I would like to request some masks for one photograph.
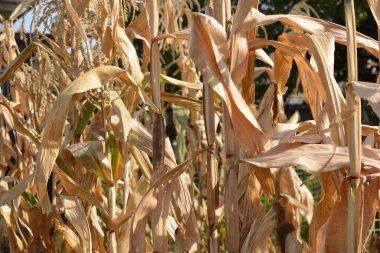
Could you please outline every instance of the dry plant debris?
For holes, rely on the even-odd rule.
[[[230,252],[374,252],[379,239],[371,236],[379,206],[380,146],[379,126],[361,125],[361,99],[366,100],[376,116],[380,117],[380,83],[358,81],[357,47],[379,59],[379,41],[356,32],[355,6],[352,0],[345,0],[346,25],[342,26],[319,18],[317,13],[305,0],[296,4],[289,14],[266,15],[258,10],[259,0],[211,0],[201,3],[195,0],[22,0],[9,17],[0,17],[0,166],[0,252]],[[313,120],[300,121],[297,113],[288,119],[284,111],[284,96],[289,90],[290,75],[295,69]],[[334,53],[336,43],[347,46],[348,80],[342,92],[334,75]],[[259,36],[259,30],[273,24],[286,27],[276,41]],[[271,82],[258,104],[255,81],[260,75]],[[315,204],[311,191],[304,185],[311,180],[317,180],[321,187],[321,198]],[[377,25],[380,17],[379,0],[367,0]],[[301,238],[301,226],[306,222],[309,229],[309,238]],[[295,171],[302,170],[311,176],[304,181]],[[23,20],[20,30],[15,31],[15,20]],[[30,25],[25,22],[26,13],[33,13]]]

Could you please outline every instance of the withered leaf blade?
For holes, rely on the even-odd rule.
[[[230,169],[227,174],[227,179],[225,200],[224,207],[225,205],[225,210],[226,228],[228,232],[227,235],[227,240],[228,248],[230,252],[239,252],[239,242],[240,236],[239,223],[238,200],[238,180],[237,176],[238,172],[238,165]]]
[[[210,17],[200,14],[194,16],[190,37],[190,54],[195,64],[214,91],[222,98],[226,105],[230,114],[236,136],[241,144],[249,154],[256,154],[263,150],[262,140],[264,136],[261,129],[249,108],[233,83],[225,60],[228,53],[225,33],[219,23]],[[247,137],[246,133],[250,133]]]
[[[336,170],[347,167],[349,164],[349,156],[347,147],[337,147],[335,153],[333,153],[333,147],[329,144],[312,144],[290,143],[286,143],[284,144],[280,144],[266,152],[260,154],[254,158],[242,159],[242,161],[264,168],[278,168],[292,166],[296,166],[308,173],[313,174],[318,174],[322,172]],[[363,148],[363,158],[362,162],[376,168],[380,168],[380,162],[376,160],[380,153],[380,152],[370,153],[364,151],[373,149]],[[298,155],[302,152],[302,156]]]
[[[368,100],[368,101],[376,115],[380,118],[380,85],[376,83],[362,82],[353,82],[348,84],[348,85],[352,85],[354,94],[355,94],[364,99]]]
[[[10,17],[9,16],[9,20],[13,20],[17,18],[19,16],[26,12],[35,1],[36,0],[23,0],[13,11]]]
[[[237,24],[233,26],[231,30],[231,34],[238,32],[250,30],[258,26],[264,26],[272,24],[276,22],[281,22],[294,28],[313,34],[321,33],[326,32],[330,32],[334,36],[336,41],[339,43],[346,45],[347,41],[346,36],[346,30],[343,26],[327,21],[306,16],[287,14],[269,15],[265,15],[260,12],[253,7],[247,17],[241,25]],[[358,48],[364,48],[377,58],[379,50],[377,41],[371,38],[360,33],[357,33],[357,37],[356,40]]]
[[[133,217],[132,222],[132,249],[137,246],[138,241],[143,241],[145,235],[145,225],[147,216],[154,210],[157,205],[158,199],[157,201],[158,187],[159,186],[168,182],[174,180],[178,177],[184,172],[197,156],[204,152],[206,150],[199,150],[201,151],[194,152],[192,156],[181,164],[174,168],[170,170],[154,181],[154,183],[150,186],[145,195],[140,202]],[[141,247],[141,245],[138,246]]]
[[[70,108],[73,102],[73,95],[102,87],[102,85],[111,80],[124,71],[118,67],[104,66],[92,70],[84,74],[74,81],[63,91],[54,104],[47,118],[46,122],[47,122],[42,134],[42,143],[37,158],[35,174],[35,180],[37,189],[37,193],[44,213],[49,213],[51,209],[46,187],[47,183],[49,177],[61,146],[63,132],[67,115]]]
[[[82,247],[83,252],[92,252],[92,242],[90,230],[89,226],[84,209],[80,201],[75,197],[61,195],[60,198],[63,205],[65,209],[65,215],[74,227],[78,233],[81,239]]]
[[[377,0],[367,0],[369,6],[371,10],[373,17],[374,17],[378,27],[379,27],[380,23],[380,2]]]
[[[20,182],[15,186],[5,192],[0,195],[0,206],[4,205],[15,199],[21,195],[26,189],[27,188],[29,183],[33,180],[34,174],[31,174]],[[0,180],[1,182],[1,178]]]

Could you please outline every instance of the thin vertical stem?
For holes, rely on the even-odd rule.
[[[116,211],[115,213],[116,207],[116,194],[115,185],[113,184],[111,185],[110,185],[108,193],[108,205],[109,219],[112,220],[116,218]],[[108,252],[112,253],[116,253],[117,252],[116,235],[114,231],[109,231],[108,234]]]
[[[216,137],[215,136],[215,119],[214,96],[213,90],[209,87],[208,83],[204,82],[204,87],[203,92],[204,98],[203,102],[204,108],[204,120],[208,147],[207,158],[207,213],[209,232],[209,240],[208,249],[210,253],[219,252],[219,247],[217,227],[218,227],[216,214],[215,212],[218,205],[219,192],[218,175],[218,164],[216,159],[215,150]],[[220,7],[216,5],[214,0],[209,0],[208,4],[206,7],[206,12],[211,16],[219,19],[219,23],[225,21],[225,14],[219,9],[215,10],[215,7]],[[226,9],[222,8],[223,12]],[[214,16],[217,14],[218,17]]]
[[[110,174],[110,178],[111,184],[109,185],[108,194],[108,206],[109,220],[112,220],[111,221],[116,218],[116,195],[115,184],[113,176],[113,172],[112,170]],[[105,137],[104,135],[105,142],[103,148],[104,153],[106,157],[110,157],[109,146],[108,147],[109,134],[107,128],[107,122],[106,113],[105,111],[106,107],[105,103],[106,99],[104,97],[102,100],[102,112],[103,128],[105,132]],[[110,253],[117,253],[116,235],[114,231],[108,231],[107,250]],[[107,94],[103,90],[103,94]]]
[[[150,34],[152,39],[150,61],[150,69],[151,79],[152,95],[154,104],[161,110],[161,92],[160,73],[161,69],[160,56],[158,41],[154,39],[158,34],[159,16],[159,0],[149,0],[147,3],[147,8],[149,16]],[[154,252],[167,252],[166,228],[165,221],[162,217],[163,205],[164,188],[162,185],[158,190],[158,203],[152,214],[152,230],[153,248]],[[164,119],[162,113],[154,113],[153,132],[153,157],[152,161],[154,170],[158,170],[162,168],[164,164],[165,146],[165,130]]]
[[[348,121],[348,142],[350,165],[350,177],[347,179],[350,180],[350,184],[348,192],[348,212],[347,249],[349,253],[361,252],[361,234],[360,230],[361,218],[360,209],[361,211],[360,189],[361,185],[359,180],[361,169],[361,102],[359,97],[353,94],[352,87],[348,86],[346,90],[347,102],[348,110],[355,110],[354,116]],[[348,81],[357,81],[358,78],[357,63],[356,27],[354,1],[352,0],[345,0],[345,13],[347,37],[347,51],[348,73]]]
[[[128,151],[126,147],[126,142],[123,147],[124,153],[126,158],[124,159],[128,159],[125,163],[124,179],[123,177],[124,182],[123,193],[124,191],[123,202],[123,213],[126,214],[127,212],[127,206],[129,197],[130,185],[129,171],[130,169],[130,161],[128,157]],[[125,149],[124,147],[125,145]]]
[[[215,119],[214,96],[213,92],[210,88],[207,83],[204,83],[204,118],[206,130],[206,134],[208,146],[207,161],[207,211],[209,231],[209,252],[219,252],[218,247],[217,219],[215,211],[218,205],[218,194],[219,196],[218,187],[219,189],[218,180],[218,166],[215,154]]]

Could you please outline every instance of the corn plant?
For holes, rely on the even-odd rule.
[[[13,252],[348,252],[372,252],[376,241],[372,233],[379,206],[380,144],[379,127],[361,124],[362,99],[380,118],[380,79],[375,83],[359,81],[356,51],[360,48],[379,59],[379,41],[357,32],[354,1],[345,0],[345,27],[313,16],[318,14],[305,0],[297,3],[289,14],[267,15],[259,11],[259,0],[209,0],[204,3],[193,0],[63,0],[22,0],[9,17],[1,16],[0,95],[0,249]],[[284,97],[295,84],[289,76],[294,72],[312,116],[312,120],[302,121],[297,113],[288,118],[285,114]],[[336,80],[334,73],[334,53],[336,43],[347,46],[347,80]],[[258,32],[273,24],[284,27],[284,32],[274,41]],[[321,187],[321,198],[316,204],[307,185],[311,180],[318,181]],[[377,25],[380,21],[380,3],[375,0],[367,1]],[[257,94],[258,77],[268,82],[263,95]],[[302,223],[309,227],[309,238],[301,238]],[[303,181],[297,173],[300,169],[310,176]],[[22,24],[19,32],[14,27],[17,20]],[[24,42],[25,48],[19,48],[19,39]],[[346,82],[342,91],[338,81]]]

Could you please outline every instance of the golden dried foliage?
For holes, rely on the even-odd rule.
[[[322,19],[309,17],[318,13],[304,1],[297,3],[289,14],[265,15],[258,10],[259,0],[240,0],[236,6],[230,0],[209,0],[203,6],[196,0],[150,0],[144,1],[106,0],[23,0],[9,17],[0,17],[0,174],[0,251],[9,249],[13,252],[222,252],[363,252],[374,247],[377,241],[370,236],[379,207],[380,141],[378,126],[361,125],[361,99],[367,100],[376,115],[380,117],[380,85],[358,80],[357,48],[363,48],[375,57],[379,57],[379,41],[356,32],[353,1],[345,1],[346,27]],[[289,90],[293,68],[297,68],[302,89],[313,119],[300,122],[297,113],[287,120],[284,111],[284,96]],[[334,75],[334,59],[335,43],[347,45],[348,73],[346,91],[342,92]],[[259,37],[258,29],[279,22],[285,25],[284,33],[275,40]],[[271,83],[257,105],[255,82],[259,76]],[[322,190],[319,202],[314,204],[313,195],[305,185],[310,180],[318,181]],[[23,24],[18,32],[14,28],[14,21],[23,18],[28,12],[33,14],[32,24]],[[377,25],[380,17],[378,0],[367,0]],[[300,236],[302,223],[307,223],[309,228],[309,242]],[[295,169],[309,173],[311,178],[301,181]],[[269,53],[268,46],[276,49],[272,58]],[[22,39],[26,45],[19,48]]]

